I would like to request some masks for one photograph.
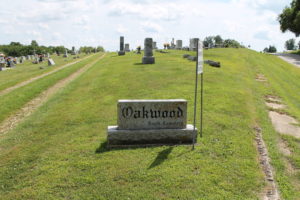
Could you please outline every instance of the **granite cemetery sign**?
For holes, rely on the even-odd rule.
[[[174,100],[119,100],[118,105],[118,126],[108,126],[108,134],[107,138],[109,146],[145,144],[171,144],[192,143],[196,136],[195,131],[193,125],[187,125],[187,101],[182,99],[178,99]]]

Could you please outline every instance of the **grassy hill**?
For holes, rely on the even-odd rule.
[[[246,49],[213,49],[204,52],[204,58],[222,62],[222,68],[204,67],[204,121],[203,138],[199,138],[197,147],[193,152],[190,146],[169,146],[145,148],[107,150],[105,146],[107,125],[116,125],[117,117],[117,99],[168,99],[183,98],[188,100],[188,121],[192,124],[194,89],[195,63],[182,58],[184,51],[172,51],[162,54],[155,51],[156,65],[141,65],[142,56],[130,53],[120,57],[115,53],[111,53],[58,93],[25,121],[8,134],[0,136],[0,195],[2,199],[259,199],[265,185],[263,173],[258,161],[258,155],[255,143],[255,126],[260,126],[276,173],[276,180],[283,199],[300,199],[300,174],[290,174],[285,164],[285,159],[289,160],[296,168],[300,168],[300,140],[289,136],[282,136],[275,132],[268,117],[268,109],[265,104],[265,95],[279,95],[288,107],[285,112],[300,120],[300,70],[271,55],[262,54]],[[292,151],[292,155],[286,158],[278,151],[278,142],[280,138],[287,142]],[[255,78],[257,74],[262,74],[267,78],[268,82],[256,82]]]

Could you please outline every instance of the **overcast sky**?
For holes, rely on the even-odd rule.
[[[170,42],[172,38],[183,40],[183,45],[187,47],[189,38],[196,37],[202,39],[206,36],[219,34],[224,38],[232,38],[259,51],[269,45],[275,45],[279,50],[283,50],[285,40],[296,37],[291,33],[281,33],[277,19],[278,14],[282,11],[284,7],[289,5],[292,0],[0,0],[1,4],[0,15],[0,44],[7,44],[13,41],[29,44],[34,38],[41,45],[64,45],[69,48],[73,46],[77,47],[85,45],[92,46],[102,45],[107,50],[116,51],[119,47],[119,35],[125,36],[125,43],[130,43],[130,49],[143,44],[144,37],[152,37],[158,44],[161,49],[163,42]]]

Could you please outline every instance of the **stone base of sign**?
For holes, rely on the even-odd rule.
[[[118,54],[120,56],[125,55],[125,51],[119,51]]]
[[[144,56],[142,60],[142,63],[145,64],[154,64],[155,62],[155,58],[151,56],[148,57]]]
[[[117,126],[108,126],[107,138],[108,146],[131,145],[151,145],[160,144],[158,145],[167,144],[192,144],[193,138],[197,139],[197,129],[194,131],[193,125],[187,125],[186,129],[163,129],[141,130],[119,130]]]

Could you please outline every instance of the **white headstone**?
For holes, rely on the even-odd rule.
[[[53,59],[49,58],[51,59],[48,59],[48,66],[52,66],[55,65],[55,61],[54,63]]]

